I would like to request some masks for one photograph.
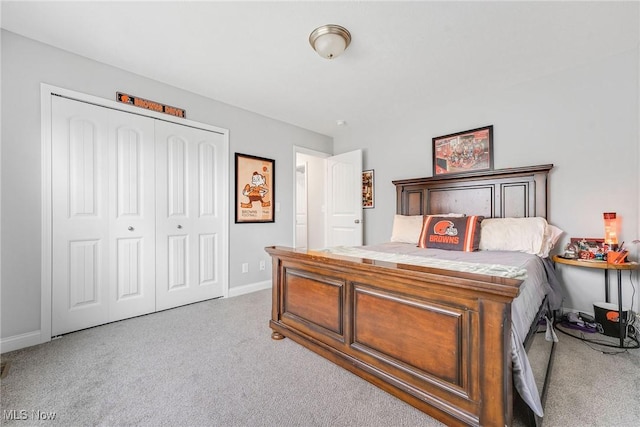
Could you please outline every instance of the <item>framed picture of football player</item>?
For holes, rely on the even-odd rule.
[[[275,200],[275,160],[245,154],[235,153],[235,223],[256,223],[275,222],[274,208]]]

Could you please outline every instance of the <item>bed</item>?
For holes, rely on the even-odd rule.
[[[509,270],[500,262],[496,270],[450,269],[446,266],[404,262],[419,255],[399,252],[415,250],[415,245],[406,245],[401,248],[378,247],[344,248],[340,250],[305,251],[282,247],[267,247],[273,263],[273,293],[270,325],[273,339],[289,338],[370,382],[448,425],[470,425],[497,426],[512,425],[515,396],[514,382],[522,381],[522,361],[527,365],[526,354],[516,349],[527,347],[541,319],[557,306],[558,296],[545,291],[533,308],[528,325],[521,325],[515,336],[513,326],[523,321],[512,321],[512,312],[531,272],[523,276],[524,258],[514,261],[514,270],[506,273],[497,270]],[[393,181],[397,191],[397,214],[406,216],[429,215],[459,212],[493,218],[547,218],[547,180],[552,164],[448,176]],[[384,258],[386,249],[400,258]],[[490,251],[481,251],[474,256],[486,257]],[[494,262],[484,259],[483,267]]]

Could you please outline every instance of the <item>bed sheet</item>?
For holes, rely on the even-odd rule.
[[[511,349],[515,387],[523,399],[538,416],[543,416],[543,410],[535,380],[523,343],[545,297],[548,296],[550,310],[559,309],[562,299],[559,285],[550,261],[527,253],[507,251],[485,251],[465,252],[418,248],[413,244],[390,242],[381,244],[359,247],[335,247],[322,250],[333,254],[365,258],[398,263],[412,264],[468,272],[521,279],[520,292],[511,305],[512,316]]]

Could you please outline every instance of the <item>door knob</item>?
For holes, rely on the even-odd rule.
[[[359,221],[361,220],[357,219],[353,221],[355,222],[354,223],[358,224],[361,222]]]
[[[129,226],[128,229],[130,231],[134,231],[134,227],[133,226]]]
[[[178,225],[177,227],[178,229],[182,229],[182,225]]]

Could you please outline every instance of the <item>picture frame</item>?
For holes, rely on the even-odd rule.
[[[275,160],[241,153],[235,153],[235,223],[270,223],[275,222]]]
[[[437,137],[432,138],[433,176],[437,176],[468,173],[482,171],[493,170],[493,125],[487,126]]]
[[[579,259],[584,260],[603,260],[606,253],[610,249],[604,242],[604,238],[595,238],[573,237],[570,240],[570,245]]]
[[[362,207],[366,209],[375,207],[374,190],[375,192],[374,183],[374,170],[373,169],[369,170],[362,171]]]

